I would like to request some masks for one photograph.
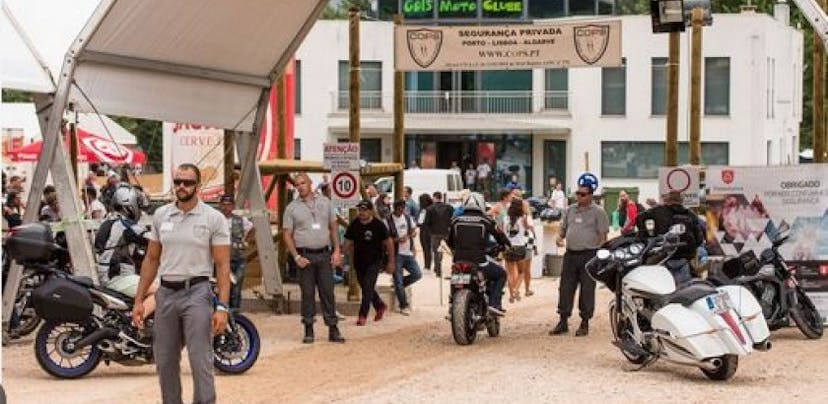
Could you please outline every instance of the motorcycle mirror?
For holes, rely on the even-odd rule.
[[[686,228],[684,224],[680,223],[676,224],[675,224],[670,227],[669,232],[671,234],[678,235],[683,234],[686,232]]]
[[[611,254],[609,250],[605,249],[599,249],[596,254],[596,257],[601,260],[605,260],[609,258],[610,258]]]

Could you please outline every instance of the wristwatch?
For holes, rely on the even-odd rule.
[[[299,254],[297,254],[293,256],[293,260],[298,263],[298,261],[300,258],[304,258]]]
[[[229,312],[229,308],[224,304],[220,302],[217,302],[215,306],[215,311],[219,312],[217,311]]]

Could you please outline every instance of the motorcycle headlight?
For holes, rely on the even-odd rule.
[[[622,249],[618,249],[613,252],[614,257],[619,260],[625,260],[628,256],[628,254]]]

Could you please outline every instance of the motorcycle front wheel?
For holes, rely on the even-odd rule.
[[[612,326],[613,336],[616,342],[620,342],[622,337],[625,338],[632,339],[633,331],[630,321],[627,317],[620,319],[614,304],[612,304],[609,311],[610,323]],[[622,348],[619,348],[626,359],[633,364],[640,365],[644,363],[649,359],[647,356],[634,354]]]
[[[792,303],[790,314],[797,326],[806,337],[810,339],[818,339],[822,337],[823,333],[823,320],[813,303],[804,291],[799,288],[795,289],[795,302]]]
[[[475,310],[472,292],[467,289],[463,289],[456,292],[453,298],[451,309],[451,318],[452,332],[455,342],[460,345],[470,345],[476,340],[476,325],[473,319],[473,315]]]
[[[722,381],[730,379],[735,373],[738,367],[738,356],[731,354],[720,356],[721,364],[716,370],[708,370],[701,367],[701,370],[709,379],[714,380]]]
[[[213,345],[214,357],[214,367],[223,373],[234,374],[240,374],[245,372],[251,368],[255,363],[260,353],[261,343],[258,332],[254,324],[246,317],[240,314],[234,314],[232,324],[228,324],[228,330],[224,334],[215,336]]]
[[[94,370],[100,362],[102,353],[94,343],[79,350],[72,350],[67,347],[84,337],[84,331],[82,326],[76,323],[47,321],[37,333],[34,346],[35,356],[42,369],[53,376],[65,379],[73,379],[82,377]]]

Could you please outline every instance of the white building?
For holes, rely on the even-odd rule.
[[[651,33],[650,16],[611,17],[623,20],[622,51],[626,66],[621,68],[575,68],[566,70],[406,73],[406,163],[416,158],[423,167],[447,168],[452,161],[477,163],[494,154],[498,182],[503,184],[512,173],[534,196],[546,191],[547,176],[558,175],[568,188],[586,165],[600,177],[602,186],[638,186],[642,198],[657,195],[657,168],[664,159],[667,35]],[[702,96],[702,156],[705,163],[739,165],[794,164],[798,161],[799,124],[802,118],[801,94],[803,49],[802,33],[787,25],[787,15],[743,14],[715,15],[713,26],[704,28]],[[348,139],[348,21],[319,20],[296,53],[297,75],[296,135],[303,159],[321,160],[323,143]],[[393,23],[379,21],[361,23],[361,121],[364,158],[390,162],[392,155],[393,110]],[[682,34],[679,119],[680,160],[686,162],[689,130],[689,33]]]

